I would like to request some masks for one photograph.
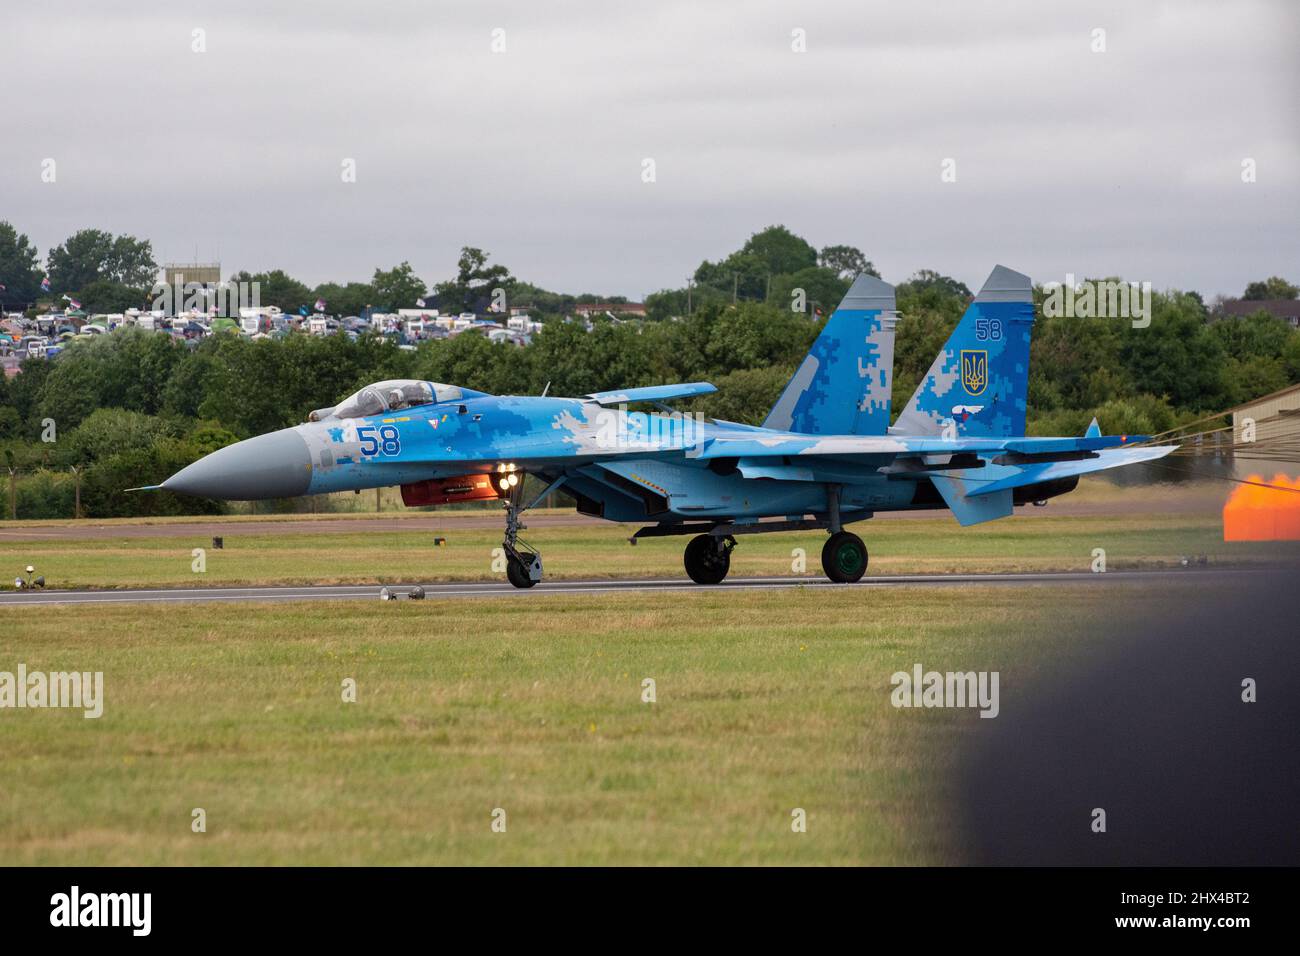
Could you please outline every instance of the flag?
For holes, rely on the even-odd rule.
[[[73,308],[79,310],[82,306],[80,302],[76,300],[69,297],[66,297]]]
[[[306,305],[301,305],[298,311],[301,316],[307,316],[308,312]]]
[[[424,298],[420,298],[416,300],[417,307],[422,308],[426,308],[426,302]],[[4,287],[0,286],[0,290]]]
[[[316,311],[325,311],[326,303],[324,299],[318,298],[315,302],[314,307]]]
[[[48,276],[42,278],[41,285],[41,290],[44,292],[50,292],[50,284]]]
[[[6,291],[7,288],[4,284],[0,283],[0,292]]]
[[[63,294],[60,298],[64,301],[71,301],[71,297],[67,294]]]

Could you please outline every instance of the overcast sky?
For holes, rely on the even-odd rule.
[[[520,278],[560,291],[643,295],[683,283],[702,258],[719,259],[767,224],[782,222],[817,246],[844,243],[859,246],[891,282],[931,267],[977,287],[996,261],[1029,273],[1038,281],[1107,273],[1215,294],[1238,294],[1249,280],[1278,273],[1300,281],[1300,4],[1290,0],[1083,3],[837,2],[398,2],[322,0],[300,5],[251,1],[43,2],[5,5],[0,93],[0,213],[46,252],[79,227],[96,227],[151,239],[159,261],[220,258],[224,272],[281,268],[309,283],[363,279],[406,258],[430,285],[452,275],[460,245],[482,246]],[[1256,160],[1257,182],[1241,182],[1245,158]],[[940,181],[945,158],[955,159],[956,183]],[[56,160],[56,183],[40,181],[46,158]],[[356,183],[341,181],[343,159],[356,162]],[[792,52],[794,30],[805,30],[806,53]],[[656,182],[641,181],[645,158],[654,159]],[[496,28],[504,29],[505,52],[491,50]],[[1097,28],[1105,30],[1105,53],[1092,52]],[[205,31],[206,53],[191,51],[199,28]]]

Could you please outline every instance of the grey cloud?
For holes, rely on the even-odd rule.
[[[1285,2],[1209,3],[820,3],[315,3],[303,7],[240,1],[217,4],[49,2],[8,12],[4,138],[0,151],[0,212],[46,250],[83,225],[147,236],[164,258],[219,255],[228,269],[282,267],[307,281],[355,279],[408,258],[430,283],[450,274],[460,244],[481,245],[521,277],[552,288],[642,294],[681,282],[702,258],[723,256],[757,228],[782,221],[817,244],[859,245],[895,282],[926,266],[977,285],[995,260],[1041,277],[1112,273],[1218,294],[1273,272],[1300,278],[1300,129],[1295,108],[1297,7]],[[1244,186],[1238,168],[1246,155],[1259,161],[1259,182]],[[1095,55],[1087,47],[1093,27],[1107,29],[1108,53]],[[59,160],[58,184],[39,182],[40,160]],[[508,53],[490,53],[490,29],[507,29]],[[940,159],[958,161],[958,183],[939,182]],[[190,29],[207,30],[208,53],[190,53]],[[808,53],[790,53],[790,30],[807,30]],[[343,157],[358,160],[358,183],[338,179]],[[658,183],[640,182],[641,158],[656,159]]]

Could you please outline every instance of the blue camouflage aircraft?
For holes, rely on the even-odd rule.
[[[563,487],[582,513],[617,522],[645,523],[636,536],[693,535],[684,552],[685,571],[698,584],[717,584],[726,577],[737,535],[816,528],[828,531],[821,564],[832,582],[856,582],[868,567],[864,541],[843,527],[883,511],[948,508],[963,527],[1007,516],[1017,507],[1073,491],[1081,475],[1165,456],[1177,446],[1141,446],[1145,436],[1102,436],[1095,421],[1083,437],[1024,437],[1033,305],[1029,277],[1000,266],[993,270],[894,424],[890,425],[894,332],[898,317],[893,286],[869,275],[858,276],[760,427],[681,414],[666,403],[714,392],[715,386],[701,382],[592,393],[578,398],[495,396],[453,385],[411,380],[384,381],[363,388],[334,406],[312,412],[308,422],[236,443],[206,456],[153,488],[227,500],[268,499],[400,485],[406,505],[425,505],[499,497],[504,502],[507,579],[518,588],[532,587],[542,576],[541,555],[519,538],[521,514]],[[540,479],[540,489],[526,500],[524,476]]]

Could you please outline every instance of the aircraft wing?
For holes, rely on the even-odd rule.
[[[614,406],[641,401],[664,401],[713,393],[717,391],[715,386],[706,382],[696,382],[679,384],[652,386],[592,393],[582,397],[603,406]]]
[[[1020,455],[1065,455],[1134,445],[1146,440],[1146,436],[1092,436],[1065,438],[966,438],[948,439],[924,436],[893,436],[879,437],[829,436],[823,437],[788,433],[766,434],[761,437],[739,431],[710,439],[698,457],[704,459],[739,457],[831,456],[836,457],[879,455],[898,457],[913,455],[971,453],[981,454],[1012,453]]]

